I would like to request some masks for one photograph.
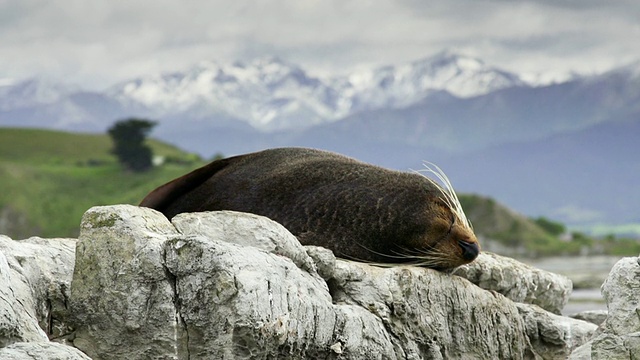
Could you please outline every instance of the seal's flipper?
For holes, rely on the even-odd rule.
[[[199,186],[216,173],[224,168],[233,161],[244,156],[237,156],[235,157],[227,158],[214,161],[189,173],[159,187],[148,194],[141,202],[138,206],[151,208],[166,214],[165,212],[168,206],[172,204],[175,200]]]

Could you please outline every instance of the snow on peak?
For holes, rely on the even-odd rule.
[[[50,79],[35,77],[19,81],[11,80],[5,81],[0,84],[0,109],[4,110],[20,108],[42,104],[50,104],[60,100],[72,93],[78,91],[77,87],[69,85],[64,85]]]
[[[226,64],[209,61],[200,62],[186,71],[172,74],[149,76],[118,85],[110,89],[111,94],[123,103],[132,102],[140,103],[160,115],[173,115],[186,112],[211,113],[222,113],[247,121],[255,127],[271,130],[296,126],[294,116],[297,112],[314,113],[321,118],[330,118],[334,111],[324,95],[333,91],[318,79],[308,76],[301,68],[274,57],[262,57],[247,63],[238,61]],[[303,127],[309,124],[298,124]]]
[[[539,87],[562,83],[570,81],[580,77],[581,75],[577,73],[573,72],[555,72],[533,73],[527,72],[520,75],[521,79],[528,85],[534,87]]]
[[[480,95],[503,88],[523,84],[517,75],[509,73],[487,66],[481,60],[446,51],[424,59],[419,60],[409,64],[397,66],[388,66],[377,69],[355,73],[349,76],[348,80],[353,88],[351,93],[359,93],[360,97],[366,97],[365,103],[378,99],[387,98],[387,105],[404,106],[420,100],[432,92],[444,90],[458,97],[471,97]]]
[[[220,63],[212,61],[203,61],[182,72],[150,76],[133,80],[116,86],[109,90],[112,96],[124,103],[138,103],[148,108],[159,117],[194,112],[203,115],[221,113],[249,122],[254,127],[268,131],[308,126],[320,122],[337,120],[358,111],[392,107],[408,106],[436,92],[444,90],[458,97],[469,97],[481,95],[498,89],[524,84],[517,75],[486,66],[481,60],[446,51],[408,64],[355,72],[346,76],[322,78],[312,76],[299,67],[276,57],[260,57],[247,62]]]
[[[482,60],[463,55],[449,50],[444,50],[444,51],[414,63],[415,64],[420,63],[424,63],[432,67],[442,67],[453,66],[462,70],[474,71],[478,71],[486,66]]]

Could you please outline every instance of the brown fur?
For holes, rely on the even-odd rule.
[[[410,262],[438,269],[452,268],[472,261],[477,255],[479,248],[476,238],[466,220],[458,217],[443,197],[443,190],[432,181],[419,174],[394,171],[363,163],[341,155],[324,151],[300,148],[279,148],[215,161],[152,191],[139,205],[160,210],[168,219],[180,213],[219,210],[233,210],[263,215],[282,224],[304,244],[324,246],[334,251],[337,256],[364,261],[382,263]]]

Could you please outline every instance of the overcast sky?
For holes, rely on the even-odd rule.
[[[275,55],[317,73],[345,72],[367,66],[405,63],[449,49],[480,58],[489,64],[520,72],[598,72],[640,59],[640,0],[382,0],[232,0],[222,1],[200,0],[0,0],[0,79],[17,79],[39,75],[65,80],[94,88],[110,85],[118,81],[150,73],[182,70],[201,60],[232,61]]]

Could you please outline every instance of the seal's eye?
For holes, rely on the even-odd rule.
[[[445,239],[450,236],[453,230],[455,223],[455,216],[452,216],[451,220],[447,222],[443,219],[439,221],[438,222],[435,227],[437,232],[437,233],[434,234],[438,240],[439,241],[441,241]]]
[[[452,231],[456,221],[456,216],[452,214],[452,217],[450,225],[448,230],[446,236],[450,235]]]

